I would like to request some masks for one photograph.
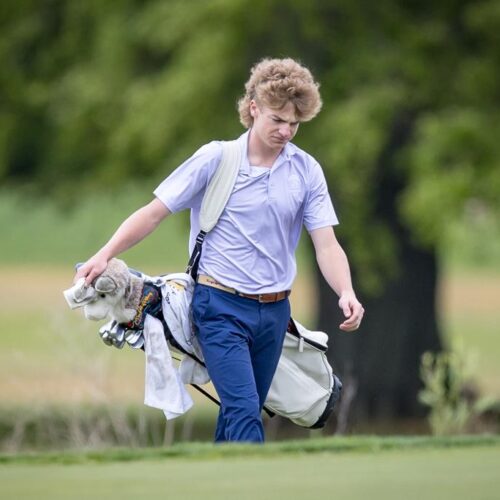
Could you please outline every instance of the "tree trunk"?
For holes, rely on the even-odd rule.
[[[435,296],[437,275],[435,256],[430,253],[408,248],[405,253],[402,272],[397,279],[388,284],[382,296],[374,298],[361,298],[366,311],[362,327],[355,333],[343,333],[336,326],[342,322],[342,316],[337,304],[337,299],[321,277],[319,288],[319,326],[321,330],[330,332],[330,358],[335,371],[347,385],[355,384],[356,392],[349,415],[356,420],[423,416],[423,407],[417,402],[417,393],[421,386],[419,374],[420,357],[426,350],[437,351],[441,348],[436,319]]]
[[[329,354],[334,370],[344,382],[344,407],[340,404],[339,423],[345,426],[346,419],[350,424],[370,420],[390,420],[403,417],[418,417],[424,415],[424,407],[418,402],[417,395],[421,385],[419,371],[421,354],[428,350],[438,352],[441,348],[436,307],[436,293],[438,273],[436,251],[422,249],[415,245],[408,232],[399,221],[396,206],[396,202],[405,182],[392,166],[394,156],[410,138],[413,120],[408,114],[396,120],[386,149],[379,160],[380,182],[378,186],[376,217],[390,226],[398,241],[398,261],[397,266],[400,270],[396,278],[386,283],[383,293],[376,297],[359,297],[366,311],[361,329],[354,333],[343,333],[336,327],[344,320],[337,303],[338,299],[318,272],[319,308],[319,328],[330,333],[330,349]],[[353,269],[354,284],[360,282]]]

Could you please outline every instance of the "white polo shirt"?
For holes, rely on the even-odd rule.
[[[249,294],[268,293],[291,289],[296,273],[295,253],[303,224],[308,231],[338,223],[322,169],[314,158],[293,144],[287,143],[271,168],[248,165],[248,156],[244,155],[232,194],[217,224],[205,238],[198,272],[210,276],[225,285]],[[199,230],[199,214],[204,192],[222,157],[222,147],[220,142],[214,141],[202,147],[157,187],[154,194],[173,214],[187,208],[191,209],[190,253]],[[248,142],[249,130],[237,140]]]

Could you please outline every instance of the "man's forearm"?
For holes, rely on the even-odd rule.
[[[105,270],[109,260],[114,257],[130,248],[143,239],[155,229],[164,218],[170,214],[168,208],[159,200],[155,198],[153,201],[136,211],[123,222],[112,237],[99,251],[84,264],[80,266],[74,278],[75,282],[81,278],[85,278],[85,283],[88,285]]]
[[[339,306],[342,310],[346,319],[339,326],[340,329],[348,332],[356,330],[359,326],[363,317],[364,309],[361,304],[357,299],[353,289],[350,270],[347,256],[337,240],[332,227],[325,227],[311,231],[311,237],[315,248],[317,261],[321,271],[325,279],[331,288],[336,292],[339,297]]]
[[[152,232],[158,226],[161,221],[169,212],[164,215],[151,210],[150,205],[146,205],[135,212],[131,215],[122,223],[114,234],[110,239],[96,254],[108,260],[129,249],[139,242]]]
[[[323,276],[329,285],[336,293],[339,297],[344,293],[353,291],[350,269],[347,257],[341,246],[336,243],[317,251],[316,258],[320,269]]]

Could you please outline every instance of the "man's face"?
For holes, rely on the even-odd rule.
[[[252,100],[250,106],[250,110],[253,121],[252,130],[263,143],[271,149],[276,149],[281,150],[295,135],[298,129],[299,123],[295,113],[295,107],[290,101],[282,108],[278,110],[263,106],[259,106]]]

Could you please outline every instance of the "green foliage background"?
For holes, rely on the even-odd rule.
[[[200,145],[214,138],[230,138],[242,132],[234,109],[251,65],[262,57],[294,56],[309,66],[322,85],[324,109],[316,120],[302,126],[296,143],[312,152],[324,166],[342,225],[338,228],[365,290],[374,290],[398,269],[398,237],[378,213],[386,178],[402,186],[396,217],[419,244],[435,247],[445,242],[451,226],[461,223],[476,225],[487,218],[496,233],[500,195],[499,131],[500,5],[494,0],[448,0],[444,2],[358,1],[280,0],[153,0],[138,2],[132,0],[75,2],[70,0],[22,0],[1,4],[0,77],[0,182],[9,188],[23,186],[23,197],[49,196],[68,210],[94,192],[110,193],[126,184],[132,194],[136,184],[154,186]],[[391,134],[409,123],[410,137],[398,148],[397,161],[389,161]],[[135,208],[131,193],[129,212]]]

